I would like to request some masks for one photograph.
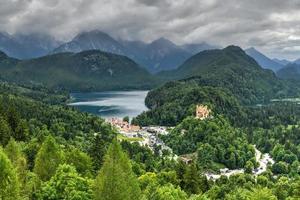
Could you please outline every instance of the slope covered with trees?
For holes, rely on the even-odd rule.
[[[179,81],[173,81],[168,83],[163,86],[149,92],[145,100],[146,106],[151,109],[143,113],[136,118],[133,122],[142,125],[156,124],[173,126],[181,121],[188,116],[194,116],[196,105],[201,103],[202,104],[209,105],[210,109],[215,113],[222,114],[230,118],[234,118],[236,116],[242,116],[243,112],[239,102],[231,93],[229,90],[218,87],[204,86],[203,87],[199,86],[198,79],[193,78]]]
[[[234,126],[225,118],[216,114],[211,118],[201,121],[188,117],[172,130],[169,137],[163,138],[178,154],[187,154],[195,152],[196,157],[189,165],[171,157],[166,151],[162,156],[156,151],[151,150],[136,143],[115,140],[117,133],[101,119],[85,113],[81,113],[62,105],[66,98],[62,98],[64,94],[51,92],[42,88],[27,88],[1,83],[0,88],[1,93],[0,98],[0,143],[0,198],[5,199],[56,199],[82,199],[86,200],[99,199],[122,199],[163,200],[170,199],[179,200],[254,199],[299,199],[299,141],[297,137],[300,114],[299,104],[293,103],[279,103],[275,106],[250,107],[243,112],[247,117],[240,121],[244,125],[239,128]],[[253,162],[254,150],[250,143],[255,144],[262,152],[270,152],[276,161],[274,165],[261,175],[254,176],[250,173],[239,174],[228,177],[223,176],[215,181],[207,180],[205,172],[226,166],[230,168],[242,167]],[[46,92],[49,95],[38,95]]]
[[[43,86],[54,89],[63,89],[69,91],[90,91],[113,90],[136,89],[144,89],[151,88],[157,84],[156,79],[145,70],[127,57],[103,52],[95,50],[76,53],[64,53],[56,54],[29,60],[18,60],[8,57],[2,52],[0,56],[0,62],[1,78],[4,80],[16,83],[37,86]]]
[[[210,86],[226,88],[232,92],[243,104],[251,104],[268,102],[272,98],[294,95],[298,92],[292,89],[287,83],[278,79],[274,73],[270,70],[263,69],[258,65],[254,59],[249,56],[240,48],[236,46],[230,46],[220,50],[210,50],[204,51],[190,58],[182,65],[178,69],[169,72],[161,73],[161,76],[170,79],[182,79],[186,78],[197,77],[199,84],[203,86],[206,85]]]

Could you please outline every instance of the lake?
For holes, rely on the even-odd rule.
[[[67,105],[73,106],[82,111],[94,114],[100,116],[104,118],[110,118],[115,117],[122,118],[125,116],[129,116],[130,118],[134,117],[143,112],[147,110],[144,101],[148,91],[111,91],[107,92],[103,92],[81,93],[71,93],[72,103]]]

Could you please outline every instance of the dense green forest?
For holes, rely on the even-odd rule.
[[[134,119],[134,123],[137,123],[141,125],[157,124],[162,125],[174,126],[188,116],[194,115],[197,102],[207,105],[212,109],[214,113],[223,114],[229,118],[233,118],[237,116],[243,116],[243,111],[239,102],[232,94],[229,90],[219,87],[203,86],[205,87],[199,86],[198,79],[192,79],[168,82],[163,86],[149,92],[145,100],[146,105],[150,110],[141,114]]]
[[[162,157],[158,153],[136,143],[116,140],[116,131],[97,117],[85,113],[81,113],[63,105],[67,98],[66,94],[54,92],[43,88],[27,88],[20,86],[3,83],[0,86],[1,95],[0,100],[0,139],[2,147],[0,151],[0,186],[1,199],[123,199],[189,200],[218,199],[300,199],[299,159],[300,159],[298,134],[300,130],[300,107],[295,103],[278,103],[267,106],[243,108],[243,115],[247,116],[240,123],[239,127],[233,125],[227,117],[214,113],[214,117],[201,121],[188,116],[173,129],[168,137],[162,138],[178,155],[185,154],[192,154],[196,156],[192,163],[186,164],[179,160],[169,159],[167,151]],[[228,178],[223,176],[215,181],[209,180],[204,176],[204,172],[217,170],[221,167],[236,168],[243,167],[253,169],[256,164],[254,158],[254,150],[252,144],[256,144],[261,151],[270,153],[275,160],[275,164],[264,173],[256,177],[248,173],[235,175]],[[226,96],[227,92],[215,90],[221,93]]]

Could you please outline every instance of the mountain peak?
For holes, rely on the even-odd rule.
[[[4,59],[8,57],[7,54],[3,53],[5,52],[0,51],[0,59]]]
[[[176,46],[173,42],[163,37],[162,37],[158,39],[157,39],[153,41],[152,41],[150,45],[154,45],[167,46]]]
[[[223,49],[226,51],[230,50],[228,51],[239,51],[244,52],[239,46],[231,45],[228,46]]]
[[[99,30],[90,30],[92,31],[82,32],[80,33],[76,36],[75,36],[74,40],[79,40],[84,38],[87,37],[92,38],[90,37],[94,38],[93,37],[111,38],[108,34],[103,32]]]

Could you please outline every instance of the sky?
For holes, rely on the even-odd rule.
[[[231,44],[240,46],[243,48],[254,47],[271,57],[284,58],[292,60],[300,57],[300,0],[0,0],[0,31],[12,34],[19,33],[27,34],[32,33],[47,33],[61,40],[70,40],[77,34],[83,31],[88,31],[98,29],[107,33],[116,38],[149,42],[160,37],[165,37],[177,44],[196,43],[205,42],[224,47]]]

